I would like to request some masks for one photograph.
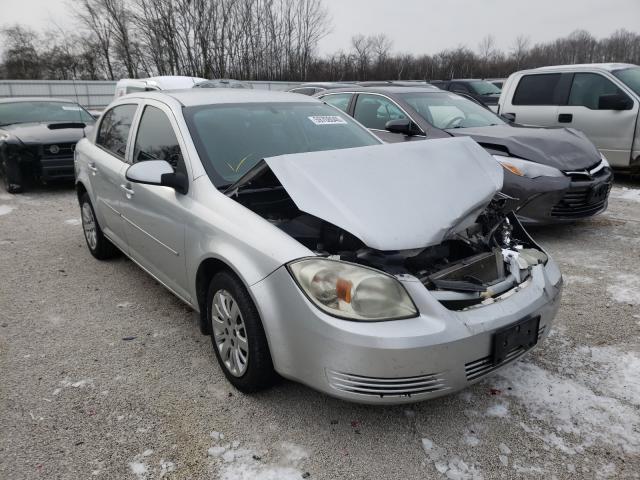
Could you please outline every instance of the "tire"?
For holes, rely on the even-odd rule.
[[[251,393],[266,389],[273,385],[277,377],[273,365],[264,329],[256,307],[245,287],[236,276],[224,270],[214,275],[208,287],[206,314],[211,326],[211,337],[214,351],[219,364],[229,382],[241,392]]]
[[[80,205],[83,231],[86,242],[90,252],[97,260],[106,260],[114,257],[119,253],[118,249],[105,237],[97,221],[93,207],[86,191],[80,198]]]
[[[4,187],[8,193],[15,194],[24,192],[22,173],[18,165],[13,162],[8,162],[8,161],[4,163],[3,182]]]

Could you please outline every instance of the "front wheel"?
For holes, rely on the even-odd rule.
[[[5,161],[4,166],[4,171],[2,176],[3,182],[4,187],[7,192],[13,194],[20,193],[24,191],[23,182],[23,176],[21,171],[19,165],[12,161]]]
[[[80,201],[81,215],[83,231],[86,242],[91,254],[97,259],[104,260],[111,258],[117,255],[118,251],[116,247],[105,237],[97,221],[93,207],[87,193],[84,193],[81,197]]]
[[[235,276],[228,272],[220,272],[213,276],[209,286],[207,300],[207,317],[211,323],[211,336],[215,355],[227,379],[239,390],[246,393],[255,392],[270,387],[276,378],[266,337],[257,309],[245,287]]]

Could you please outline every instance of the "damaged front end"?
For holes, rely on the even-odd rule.
[[[402,170],[395,170],[386,176],[370,175],[380,164],[374,154],[386,146],[330,152],[326,166],[313,160],[306,163],[310,154],[291,155],[293,161],[273,159],[261,163],[227,190],[227,194],[277,227],[321,257],[363,266],[400,279],[407,275],[417,278],[442,305],[451,310],[462,310],[499,301],[528,283],[533,266],[547,263],[547,255],[528,235],[513,213],[504,213],[509,199],[499,193],[502,172],[497,162],[461,139],[437,140],[436,149],[451,155],[451,151],[459,153],[451,158],[437,157],[415,163],[410,159],[433,152],[433,146],[423,149],[393,146],[395,153],[407,158]],[[458,178],[458,186],[452,188],[457,168],[472,172],[472,181]],[[358,157],[367,159],[349,173],[349,164],[358,163]],[[321,177],[337,171],[335,182]],[[353,150],[367,150],[367,156],[355,155]],[[399,182],[405,177],[404,186]],[[423,145],[431,142],[415,142]]]

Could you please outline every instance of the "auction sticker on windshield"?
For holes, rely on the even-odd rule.
[[[345,120],[339,116],[310,116],[308,117],[314,124],[319,125],[342,124],[348,124]]]

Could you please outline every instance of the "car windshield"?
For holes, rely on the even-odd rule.
[[[75,103],[47,101],[22,101],[20,102],[0,103],[0,126],[5,125],[21,123],[44,122],[73,122],[94,123],[93,117],[81,107]]]
[[[630,88],[637,94],[640,95],[640,67],[636,67],[632,68],[628,68],[614,71],[612,73]]]
[[[469,83],[469,84],[475,93],[479,95],[500,95],[501,89],[492,83],[487,81],[473,81]]]
[[[232,184],[264,158],[286,154],[349,148],[380,144],[376,138],[345,114],[330,106],[316,102],[310,103],[252,103],[196,106],[185,108],[184,115],[199,155],[213,183],[219,188]]]
[[[492,112],[470,100],[458,95],[446,92],[435,92],[431,93],[421,92],[400,94],[403,100],[407,103],[429,123],[440,129],[479,127],[502,125],[506,123]]]

